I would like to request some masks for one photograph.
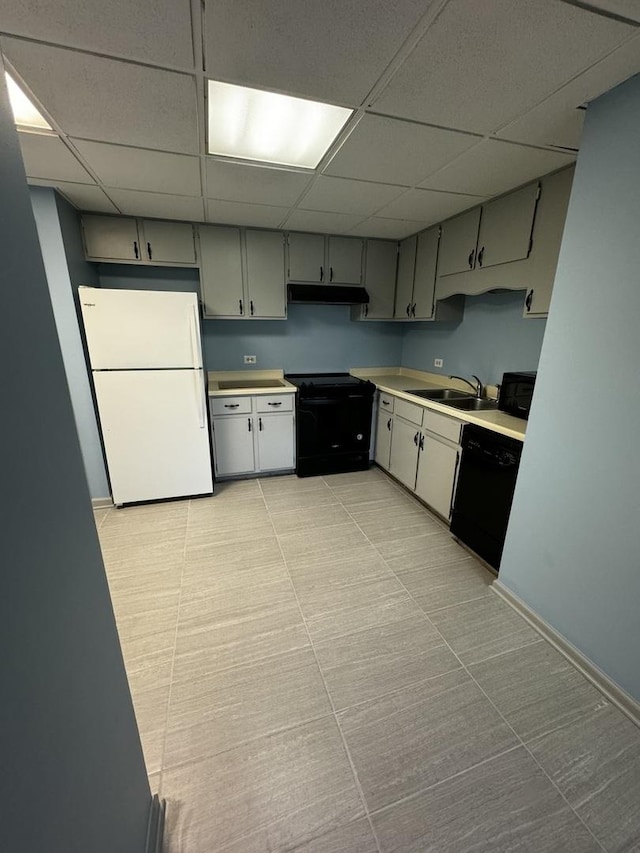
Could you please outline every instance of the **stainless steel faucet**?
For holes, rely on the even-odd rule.
[[[472,378],[477,381],[474,383],[467,379],[456,375],[451,375],[450,378],[459,380],[464,382],[470,386],[474,391],[477,398],[481,399],[483,396],[484,387],[480,379],[476,375],[472,375]]]

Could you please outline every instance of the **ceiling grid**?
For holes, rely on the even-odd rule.
[[[400,239],[476,204],[573,162],[579,142],[585,104],[640,70],[640,15],[633,0],[460,0],[360,0],[215,0],[66,0],[35,6],[22,0],[5,0],[0,28],[0,48],[12,73],[51,123],[54,134],[19,133],[29,182],[58,188],[79,210]],[[206,147],[206,83],[209,78],[347,107],[355,111],[314,171],[209,156]]]

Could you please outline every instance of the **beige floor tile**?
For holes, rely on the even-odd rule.
[[[245,480],[240,480],[220,481],[216,482],[214,489],[214,499],[219,499],[223,502],[239,500],[260,496],[261,492],[257,479],[249,479]],[[193,503],[194,505],[198,502],[194,499]],[[206,501],[206,498],[201,499]]]
[[[264,566],[282,561],[282,555],[277,540],[273,534],[256,538],[251,537],[242,541],[204,544],[197,548],[190,547],[185,567],[185,578],[189,576],[193,566],[208,561],[211,568],[221,571],[232,571],[244,565],[256,566]]]
[[[343,485],[363,485],[367,486],[373,482],[390,482],[390,479],[379,469],[373,466],[364,471],[349,472],[324,475],[323,478],[326,483],[332,487]]]
[[[353,633],[331,640],[316,643],[315,648],[321,668],[336,709],[342,709],[397,690],[430,677],[444,674],[460,667],[458,660],[444,644],[441,637],[424,616],[416,616]]]
[[[295,845],[295,853],[379,853],[369,822],[366,818],[361,818],[314,837],[301,839]],[[294,851],[287,843],[287,822],[286,820],[251,835],[251,836],[224,848],[224,853],[270,853],[281,850]],[[298,822],[298,816],[292,816],[289,822],[295,826]]]
[[[150,653],[144,658],[138,658],[136,665],[127,665],[127,674],[132,696],[146,690],[171,685],[173,664],[173,648],[169,649],[158,649]]]
[[[114,608],[117,627],[121,641],[126,642],[136,637],[159,634],[171,631],[176,629],[178,614],[178,603],[177,598],[175,604],[161,609],[141,612],[119,614],[118,610]]]
[[[324,553],[310,552],[294,560],[290,558],[287,564],[288,571],[296,584],[302,579],[308,578],[310,583],[331,583],[339,586],[343,584],[348,585],[357,581],[375,577],[394,576],[389,567],[376,550],[366,539],[361,539],[359,544],[344,551],[328,559]]]
[[[441,565],[466,559],[470,554],[452,539],[449,533],[442,530],[434,521],[420,531],[413,531],[418,534],[386,541],[377,541],[376,547],[394,571],[429,566]]]
[[[150,789],[152,794],[156,794],[160,791],[161,777],[161,772],[154,772],[150,773],[148,777]]]
[[[430,679],[340,713],[338,718],[370,811],[374,811],[420,791],[518,745],[519,741],[482,692],[464,670],[457,670],[448,674]]]
[[[396,568],[396,575],[411,594],[419,606],[427,613],[450,606],[492,595],[490,585],[496,577],[471,556],[457,562],[433,567],[415,568],[404,571]]]
[[[221,544],[234,543],[240,548],[244,542],[267,539],[273,537],[274,531],[272,523],[266,509],[262,514],[243,517],[240,523],[236,520],[212,522],[208,524],[188,527],[185,543],[185,554],[188,559],[196,558],[200,555],[209,553],[211,548]]]
[[[525,751],[521,748],[510,751],[414,796],[388,807],[373,815],[373,823],[383,853],[488,853],[586,853],[602,853],[599,847],[550,781]]]
[[[127,671],[135,673],[139,669],[146,667],[151,662],[157,662],[159,656],[165,658],[172,657],[174,652],[176,635],[176,625],[170,630],[128,638],[120,637],[121,648]]]
[[[329,504],[324,506],[300,508],[283,512],[273,513],[271,517],[276,534],[281,535],[297,532],[302,532],[306,533],[311,530],[345,524],[349,524],[351,520],[345,509],[340,504]]]
[[[265,496],[266,505],[271,513],[285,512],[299,509],[310,508],[315,508],[328,505],[337,504],[338,500],[331,489],[324,485],[323,488],[318,487],[311,490],[268,493]]]
[[[172,691],[168,717],[165,768],[219,753],[249,741],[333,713],[312,649],[306,648],[285,654],[274,656],[190,681],[175,684]]]
[[[170,853],[209,853],[223,850],[235,843],[237,851],[244,849],[242,839],[261,831],[271,845],[264,850],[293,850],[361,816],[363,810],[335,720],[327,718],[259,739],[204,760],[163,772],[162,793],[168,799],[167,825]]]
[[[322,477],[312,477],[300,478],[295,475],[261,478],[259,482],[262,492],[265,497],[285,494],[296,494],[307,491],[326,491],[327,487]]]
[[[185,569],[182,586],[183,601],[191,601],[198,598],[207,598],[217,596],[226,596],[235,590],[237,595],[241,596],[245,587],[254,588],[275,582],[287,580],[289,576],[283,559],[264,565],[255,565],[251,562],[245,563],[231,562],[227,564],[216,560],[212,566],[211,558],[189,559],[185,562]]]
[[[158,777],[162,768],[164,747],[165,731],[164,727],[155,731],[141,731],[140,736],[147,773]]]
[[[491,596],[430,612],[429,617],[443,635],[454,651],[465,664],[472,664],[520,647],[541,641],[540,635],[535,631],[511,608],[495,596]]]
[[[166,720],[170,689],[169,685],[162,685],[132,693],[132,698],[139,730],[141,733],[165,731],[166,727]]]
[[[350,483],[331,484],[332,491],[336,498],[348,508],[353,505],[361,505],[366,502],[375,502],[387,499],[392,500],[398,496],[398,488],[385,478],[381,478],[364,484]]]
[[[295,566],[320,558],[329,561],[334,558],[343,558],[348,557],[351,550],[368,545],[367,539],[352,521],[347,523],[330,527],[280,535],[279,540],[283,555],[289,566]]]

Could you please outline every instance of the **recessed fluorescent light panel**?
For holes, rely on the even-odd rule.
[[[312,169],[316,167],[347,121],[353,113],[351,109],[215,81],[208,80],[208,153],[217,155]]]
[[[51,126],[45,119],[39,111],[9,74],[5,71],[6,80],[9,97],[10,102],[14,116],[15,124],[20,127],[36,130],[52,130]]]

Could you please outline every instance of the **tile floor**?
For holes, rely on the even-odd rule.
[[[168,800],[167,849],[171,853],[377,853],[473,853],[502,851],[639,853],[640,849],[640,731],[489,589],[493,576],[451,539],[446,529],[412,498],[376,468],[369,472],[308,479],[286,477],[218,484],[216,497],[97,512],[96,519],[152,787]]]

